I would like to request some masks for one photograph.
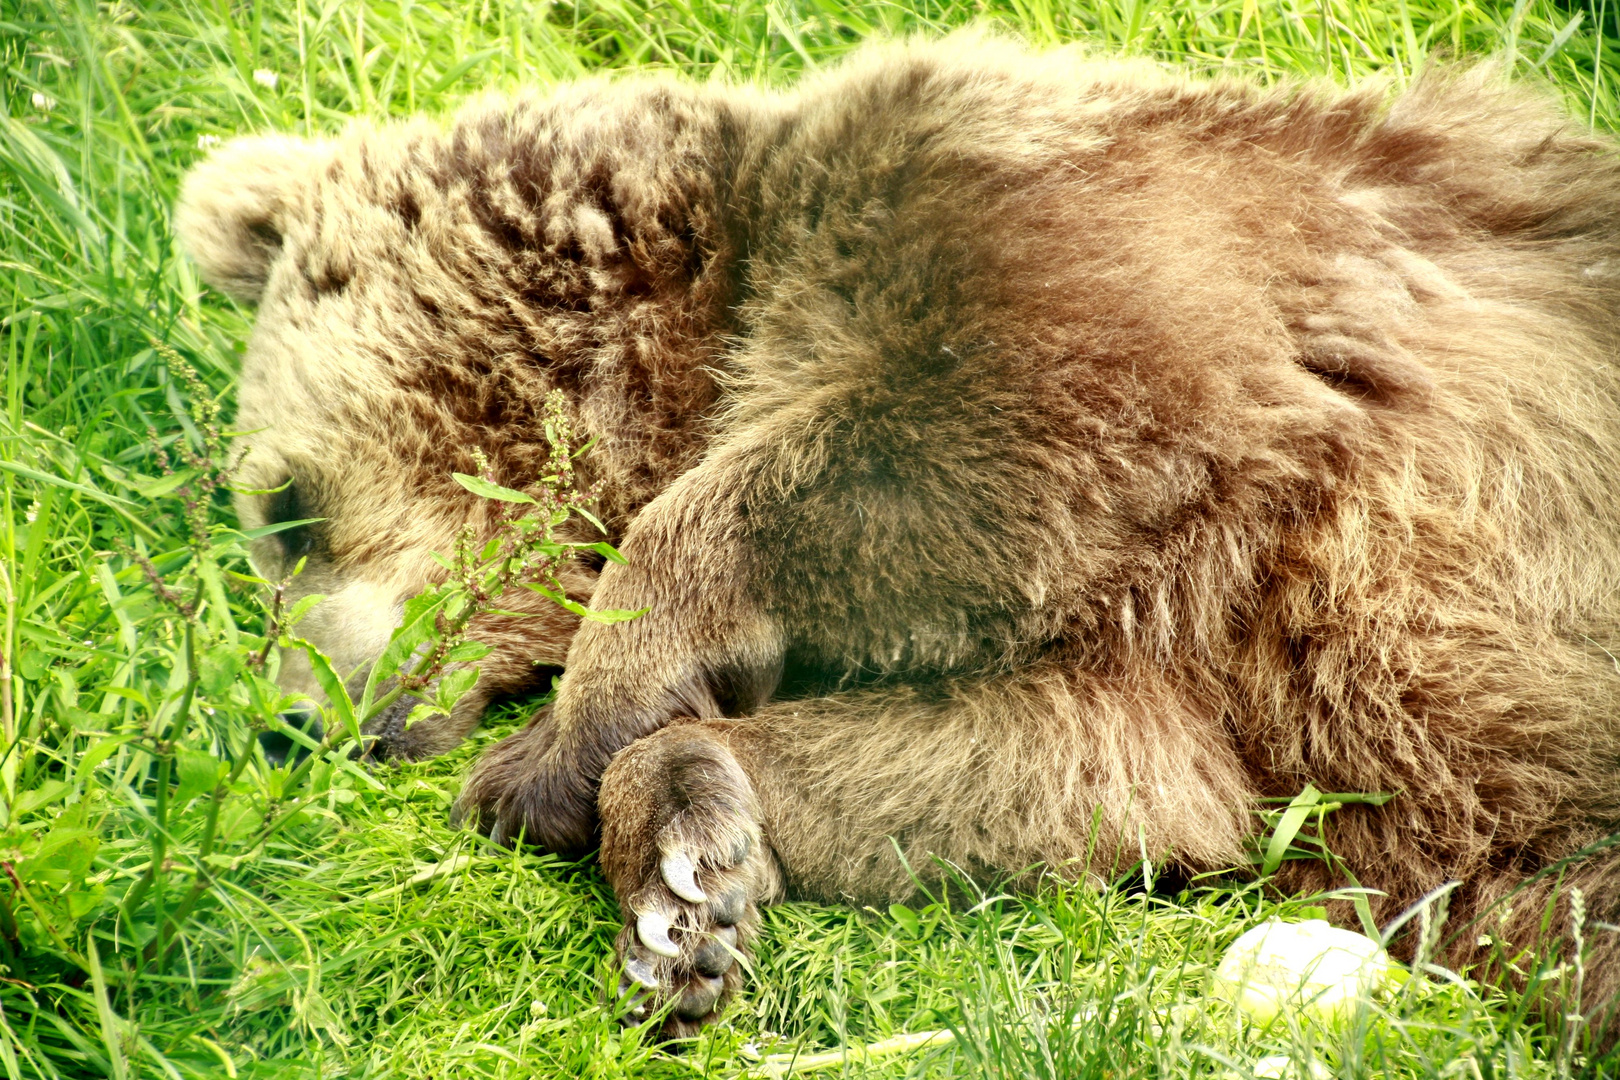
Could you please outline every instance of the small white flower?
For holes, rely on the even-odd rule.
[[[34,523],[37,519],[40,508],[40,503],[36,500],[30,504],[25,513],[25,521],[30,524]]]
[[[269,89],[275,89],[280,78],[277,73],[267,69],[256,69],[252,75],[253,81],[258,84]]]
[[[199,135],[197,142],[198,149],[208,149],[219,144],[220,140],[219,136],[210,134]]]
[[[1480,935],[1477,941],[1477,945],[1480,947],[1489,947],[1493,942],[1492,937],[1488,934]]]
[[[32,92],[31,98],[31,102],[34,107],[42,111],[49,111],[55,107],[56,103],[55,99],[41,92]]]

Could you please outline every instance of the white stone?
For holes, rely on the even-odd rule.
[[[1391,966],[1385,949],[1365,936],[1314,919],[1293,924],[1274,919],[1241,935],[1229,948],[1215,971],[1212,990],[1218,997],[1232,1002],[1257,1023],[1267,1024],[1285,1008],[1295,1009],[1321,1020],[1341,1019],[1383,985]]]
[[[1331,1074],[1322,1063],[1313,1059],[1303,1068],[1293,1059],[1286,1055],[1272,1055],[1257,1060],[1251,1068],[1252,1076],[1257,1080],[1328,1080]]]

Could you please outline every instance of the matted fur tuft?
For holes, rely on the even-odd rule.
[[[559,387],[598,446],[586,464],[628,566],[582,567],[569,589],[603,607],[652,608],[642,620],[580,627],[549,609],[483,627],[495,644],[476,705],[394,752],[420,756],[458,740],[490,695],[535,683],[535,663],[567,666],[555,704],[473,771],[461,811],[498,835],[580,850],[598,839],[631,925],[619,943],[629,963],[678,999],[686,1031],[737,982],[691,942],[728,933],[745,949],[755,906],[781,892],[871,901],[904,896],[913,885],[889,838],[919,871],[936,855],[988,877],[1041,862],[1077,874],[1146,848],[1189,874],[1239,865],[1259,801],[1317,789],[1394,795],[1330,815],[1326,839],[1389,915],[1452,878],[1459,923],[1620,823],[1620,155],[1540,95],[1485,66],[1429,70],[1404,92],[1190,80],[1148,65],[1027,52],[982,36],[874,47],[780,95],[662,81],[595,82],[471,105],[447,123],[363,128],[267,162],[260,143],[226,151],[188,184],[182,229],[211,281],[264,300],[241,391],[249,487],[291,479],[320,530],[307,586],[333,595],[311,615],[311,636],[357,667],[376,654],[398,602],[434,572],[426,553],[487,511],[448,480],[482,447],[505,483],[528,484],[546,449],[535,424],[545,393]],[[1490,929],[1517,945],[1556,951],[1565,916],[1542,881]],[[1604,853],[1569,871],[1597,921],[1620,919],[1620,858]],[[1592,930],[1586,1007],[1620,994],[1620,940]],[[1299,889],[1338,884],[1323,864],[1289,863],[1281,881]],[[247,498],[243,522],[260,524],[268,504]],[[274,222],[274,246],[243,222]]]

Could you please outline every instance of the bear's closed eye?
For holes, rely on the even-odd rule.
[[[280,524],[292,521],[300,521],[316,516],[307,510],[295,480],[289,478],[268,496],[266,524]],[[315,546],[316,538],[312,525],[300,525],[274,535],[288,559],[295,560],[311,554]]]

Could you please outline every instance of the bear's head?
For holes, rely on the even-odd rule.
[[[451,474],[478,472],[483,459],[499,482],[520,489],[538,481],[549,451],[543,415],[547,394],[561,389],[580,435],[599,441],[578,463],[578,484],[597,491],[596,513],[615,541],[631,516],[702,453],[703,418],[717,397],[712,367],[724,328],[715,322],[723,279],[707,213],[716,127],[696,91],[648,80],[629,84],[577,84],[543,96],[493,97],[464,108],[445,126],[426,120],[376,127],[357,121],[333,139],[245,136],[221,147],[188,175],[176,213],[177,233],[207,282],[258,310],[238,389],[237,509],[243,527],[317,519],[255,542],[254,559],[267,578],[279,580],[305,559],[288,598],[324,594],[297,631],[358,679],[383,648],[406,600],[443,571],[432,553],[449,553],[462,526],[492,531],[501,507],[463,490]],[[486,617],[472,635],[497,650],[480,662],[482,676],[444,740],[388,750],[418,757],[454,745],[493,694],[546,684],[578,627],[575,618],[528,590],[509,590],[500,605],[527,618]],[[283,665],[283,687],[319,697],[302,656],[289,653]],[[571,596],[588,601],[596,570],[582,563],[562,578]],[[601,541],[598,531],[577,520],[568,539]]]
[[[272,136],[234,140],[189,175],[177,215],[178,233],[208,282],[237,299],[259,305],[259,317],[244,359],[238,395],[237,510],[243,528],[318,518],[254,543],[255,564],[271,580],[286,578],[301,559],[306,566],[290,585],[290,599],[323,594],[298,630],[329,655],[340,673],[361,671],[385,646],[405,598],[421,590],[433,569],[429,551],[445,551],[458,523],[442,480],[465,465],[455,428],[409,380],[409,356],[426,345],[427,315],[403,306],[396,279],[406,228],[345,177],[341,153],[334,143]],[[293,651],[284,655],[283,688],[319,696],[303,658]]]

